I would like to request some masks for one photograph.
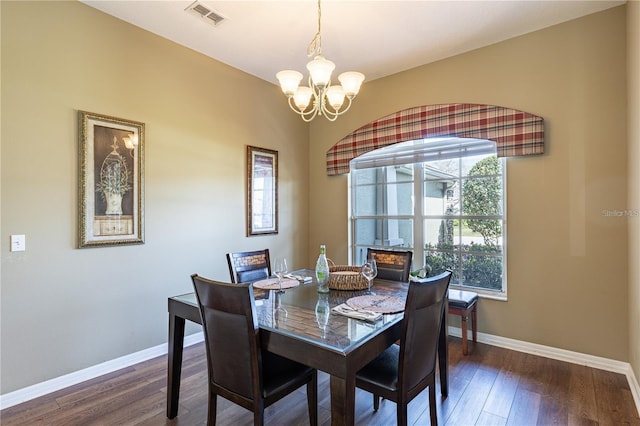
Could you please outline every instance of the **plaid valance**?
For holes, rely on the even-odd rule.
[[[397,143],[432,137],[450,136],[493,140],[497,143],[497,153],[498,157],[523,156],[544,153],[544,123],[541,117],[525,112],[499,106],[476,104],[440,104],[415,107],[394,113],[370,123],[356,130],[338,142],[326,153],[327,175],[335,175],[349,172],[349,162],[360,155],[373,150]]]

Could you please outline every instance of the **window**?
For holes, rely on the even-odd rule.
[[[431,276],[450,268],[454,271],[451,286],[480,290],[499,297],[506,292],[505,273],[505,174],[504,160],[497,158],[493,141],[458,138],[439,138],[401,143],[365,154],[351,161],[350,185],[351,195],[351,238],[352,260],[354,264],[363,264],[367,247],[409,249],[414,251],[414,270],[422,269]]]

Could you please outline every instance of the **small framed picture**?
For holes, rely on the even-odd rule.
[[[144,243],[144,143],[145,127],[144,123],[82,111],[78,111],[79,169],[78,248]]]
[[[247,151],[247,235],[278,234],[278,151],[248,146]]]

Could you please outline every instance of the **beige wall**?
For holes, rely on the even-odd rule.
[[[228,280],[225,252],[269,247],[273,252],[288,255],[292,265],[307,267],[308,126],[290,112],[278,88],[76,2],[2,2],[2,15],[1,240],[1,394],[163,343],[167,340],[167,296],[193,291],[189,275],[195,272],[215,279]],[[144,245],[106,248],[76,249],[77,125],[76,113],[77,109],[146,122],[146,241]],[[280,151],[280,232],[277,236],[245,237],[245,146],[251,144]],[[8,252],[10,234],[26,234],[26,253]]]
[[[324,168],[325,151],[354,129],[386,114],[416,105],[450,102],[478,102],[517,108],[545,117],[548,153],[538,158],[508,159],[508,302],[481,301],[479,326],[482,332],[631,362],[637,375],[640,370],[638,221],[602,217],[602,209],[639,208],[638,134],[638,120],[629,120],[629,170],[627,174],[626,114],[625,7],[617,8],[379,80],[366,83],[352,110],[333,124],[317,120],[309,128],[290,112],[276,87],[110,17],[77,2],[0,2],[2,40],[1,75],[1,257],[0,356],[1,394],[166,342],[166,296],[191,291],[190,274],[196,272],[218,279],[228,279],[224,252],[266,247],[289,256],[295,266],[312,266],[320,243],[327,243],[330,257],[339,262],[347,261],[347,197],[346,176],[327,178]],[[76,111],[80,109],[146,122],[146,243],[140,246],[76,249],[77,153]],[[276,236],[244,237],[244,149],[249,144],[280,150],[280,233]],[[629,18],[629,85],[638,94],[638,6],[634,1]],[[27,252],[9,253],[8,244],[10,234],[27,234]],[[629,118],[640,115],[638,103],[630,101]]]
[[[628,165],[629,169],[628,178],[628,209],[633,212],[640,210],[640,74],[640,1],[629,1],[627,5],[628,57],[628,106],[629,146]],[[634,371],[636,379],[640,382],[640,246],[640,217],[635,216],[628,219],[629,233],[629,333],[629,360]]]
[[[541,157],[508,159],[508,302],[481,300],[479,310],[479,330],[486,333],[624,361],[629,357],[628,320],[627,219],[603,217],[602,210],[624,209],[627,204],[626,85],[625,10],[622,6],[365,84],[351,111],[333,124],[315,120],[311,127],[310,150],[311,159],[310,240],[309,254],[311,260],[319,243],[326,243],[329,257],[339,262],[347,262],[347,176],[327,177],[323,161],[326,151],[341,138],[362,125],[393,112],[418,105],[458,102],[483,103],[515,108],[543,116],[546,128],[546,153]]]

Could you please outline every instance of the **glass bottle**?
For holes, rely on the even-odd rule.
[[[318,285],[318,293],[329,293],[329,266],[328,261],[326,255],[326,248],[324,244],[320,246],[320,254],[317,261],[315,269],[316,278]]]
[[[315,307],[316,320],[319,327],[322,331],[321,338],[326,338],[326,333],[330,315],[330,307],[328,298],[328,294],[324,293],[320,293],[318,296],[318,300]]]

